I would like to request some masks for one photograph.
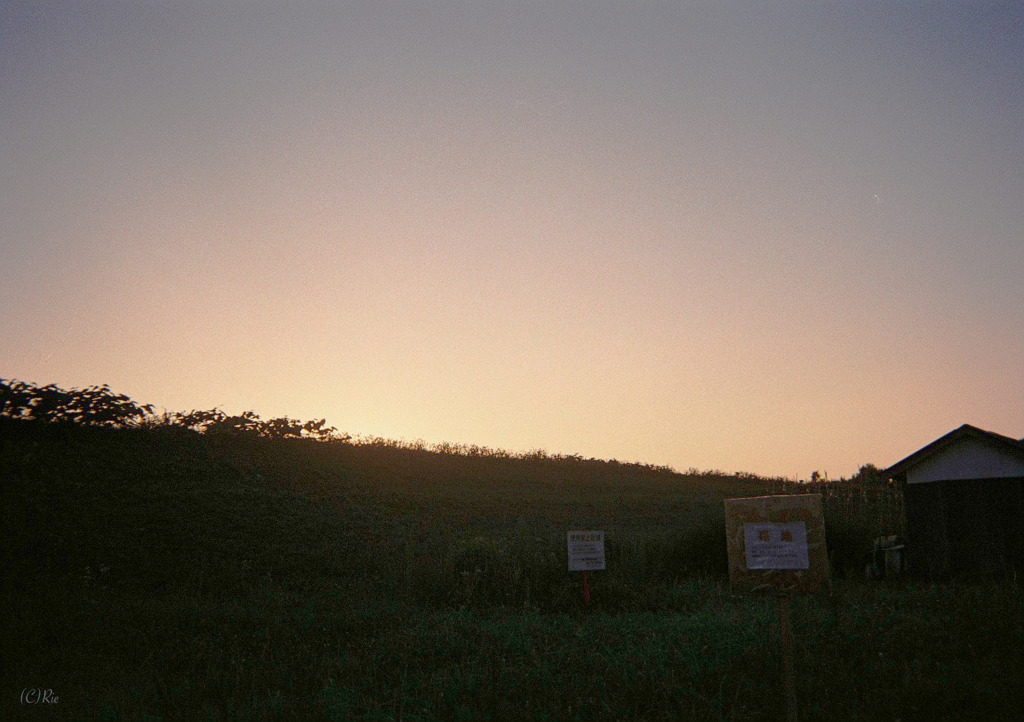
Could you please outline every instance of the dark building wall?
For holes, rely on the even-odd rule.
[[[909,484],[905,486],[908,542],[908,565],[911,572],[933,579],[942,579],[951,575],[1003,573],[1011,569],[1024,570],[1024,477],[940,481],[918,484]]]

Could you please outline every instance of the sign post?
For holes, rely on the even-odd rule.
[[[787,714],[787,722],[798,722],[797,704],[795,688],[792,636],[790,614],[790,600],[788,596],[779,596],[778,601],[778,612],[783,669]]]
[[[568,568],[570,572],[577,571],[582,571],[583,595],[585,604],[590,604],[590,592],[586,571],[605,570],[604,531],[569,531],[567,534]]]
[[[725,514],[730,583],[734,593],[777,597],[777,603],[787,715],[788,722],[796,722],[798,718],[794,676],[792,634],[790,614],[790,597],[799,594],[824,594],[830,592],[830,583],[821,500],[819,494],[771,496],[725,500]]]

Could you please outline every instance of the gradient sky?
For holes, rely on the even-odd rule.
[[[81,2],[0,2],[0,376],[73,388],[104,383],[140,402],[175,411],[212,408],[326,421],[349,434],[464,443],[807,479],[813,469],[848,477],[864,462],[887,466],[965,422],[1018,438],[1024,435],[1024,2],[617,2],[489,3]]]

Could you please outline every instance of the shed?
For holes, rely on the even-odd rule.
[[[885,470],[884,476],[899,484],[904,493],[907,527],[907,559],[909,572],[935,579],[971,573],[998,574],[1011,570],[1024,571],[1024,440],[1019,440],[965,424],[927,445]]]

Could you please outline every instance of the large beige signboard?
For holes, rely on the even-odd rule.
[[[725,500],[725,513],[730,579],[733,590],[740,593],[775,595],[827,593],[830,585],[821,497],[817,494],[787,495],[731,499]]]

